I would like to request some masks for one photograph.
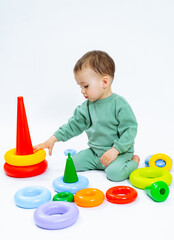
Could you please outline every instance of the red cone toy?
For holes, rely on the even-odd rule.
[[[24,103],[23,98],[22,96],[18,97],[17,98],[17,124],[16,141],[16,154],[19,155],[26,155],[33,154],[33,149],[30,134],[27,119]]]

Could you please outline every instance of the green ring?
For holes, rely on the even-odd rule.
[[[158,181],[154,183],[153,182],[152,186],[146,187],[145,190],[146,194],[150,197],[155,201],[157,202],[161,202],[165,201],[168,197],[169,193],[169,188],[167,184],[165,182],[161,181]]]
[[[53,198],[53,201],[60,201],[73,202],[74,198],[74,195],[72,193],[68,192],[59,192],[61,193],[57,193]]]

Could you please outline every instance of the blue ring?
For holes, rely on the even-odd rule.
[[[72,149],[66,149],[64,152],[65,156],[68,156],[68,153],[72,154],[70,155],[72,156],[76,154],[76,150]]]
[[[14,200],[17,206],[21,207],[22,208],[31,209],[36,208],[45,203],[50,201],[51,199],[51,192],[46,188],[38,186],[30,186],[21,189],[16,192],[14,196]]]
[[[155,165],[158,167],[163,167],[167,164],[166,163],[164,160],[160,159],[157,159],[159,160],[156,160]],[[154,155],[152,155],[148,156],[145,160],[145,163],[146,167],[149,167],[149,162],[150,158]]]
[[[74,224],[77,220],[79,215],[79,211],[76,205],[72,203],[66,202],[57,201],[55,202],[49,202],[44,204],[35,210],[34,215],[34,220],[36,225],[42,228],[52,230],[61,229],[66,228]]]
[[[78,181],[74,183],[65,183],[63,180],[63,176],[62,176],[58,178],[53,181],[53,187],[56,192],[62,192],[66,191],[70,192],[74,194],[78,191],[82,189],[87,188],[89,184],[89,180],[84,176],[78,175]]]

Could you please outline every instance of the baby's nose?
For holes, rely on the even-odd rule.
[[[85,93],[85,89],[81,89],[81,93],[84,94]]]

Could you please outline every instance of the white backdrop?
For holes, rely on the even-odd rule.
[[[173,69],[174,55],[174,30],[173,26],[174,18],[174,2],[170,0],[123,0],[90,0],[86,1],[74,0],[34,0],[27,1],[17,0],[0,1],[0,150],[1,161],[0,182],[1,195],[0,204],[0,234],[5,240],[10,238],[21,239],[42,238],[42,239],[73,236],[77,239],[88,239],[92,233],[96,237],[119,236],[123,234],[126,240],[131,235],[134,239],[152,237],[161,239],[168,234],[172,234],[173,218],[170,214],[174,209],[174,189],[173,182],[170,188],[170,195],[167,201],[163,203],[155,203],[147,197],[143,190],[138,190],[139,195],[138,200],[130,205],[123,206],[113,205],[105,201],[100,207],[93,209],[80,209],[80,217],[77,223],[70,228],[58,231],[47,231],[37,228],[33,221],[33,210],[20,209],[15,206],[13,199],[13,195],[19,188],[31,185],[41,185],[49,188],[53,195],[52,181],[63,173],[65,161],[63,151],[67,148],[74,148],[78,151],[87,147],[87,139],[85,133],[65,143],[57,143],[52,157],[46,156],[49,163],[49,170],[40,176],[26,179],[15,179],[7,177],[3,172],[4,153],[15,146],[16,130],[16,116],[17,96],[24,96],[25,104],[32,141],[34,145],[47,139],[61,124],[65,123],[72,114],[75,107],[84,101],[79,89],[73,77],[73,67],[77,60],[86,52],[94,49],[103,50],[109,53],[116,63],[116,74],[113,86],[113,91],[121,95],[127,99],[133,108],[139,124],[139,129],[135,146],[136,153],[140,155],[141,159],[140,167],[144,166],[144,158],[151,154],[161,152],[174,157],[173,143],[174,101],[173,93],[174,87],[174,73]],[[90,171],[82,174],[89,177],[90,187],[95,187],[105,191],[112,186],[121,185],[107,180],[103,172]],[[120,184],[131,185],[127,180]]]

